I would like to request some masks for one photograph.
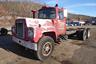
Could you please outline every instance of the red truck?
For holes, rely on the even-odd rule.
[[[35,51],[38,58],[39,59],[43,61],[44,60],[48,58],[51,54],[54,48],[54,44],[59,42],[61,40],[60,36],[61,37],[63,36],[66,40],[67,36],[66,38],[67,33],[66,24],[67,10],[63,8],[59,8],[57,4],[55,7],[49,7],[45,6],[40,9],[36,11],[31,11],[33,12],[33,16],[34,18],[32,18],[20,17],[16,19],[15,24],[12,28],[12,37],[13,41],[27,48],[31,49]],[[88,30],[82,30],[82,27],[80,30],[76,30],[77,33],[78,31],[78,35],[80,32],[80,35],[83,39],[85,38],[85,40],[88,36]],[[37,11],[38,13],[38,18],[35,18],[35,14]],[[81,35],[80,31],[81,32],[84,34]],[[86,35],[86,37],[83,37],[84,36]]]

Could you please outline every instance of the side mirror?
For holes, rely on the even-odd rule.
[[[35,18],[36,11],[34,10],[32,10],[33,18]]]
[[[64,9],[63,14],[64,12],[64,17],[68,17],[68,13],[67,9]]]

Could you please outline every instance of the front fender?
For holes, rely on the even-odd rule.
[[[37,43],[42,36],[42,29],[38,27],[37,27],[35,31],[33,32],[35,32],[34,35],[34,42],[36,42]]]

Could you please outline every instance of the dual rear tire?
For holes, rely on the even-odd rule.
[[[85,40],[89,38],[90,36],[90,29],[84,29],[82,30],[77,32],[77,36],[79,39],[84,41]]]

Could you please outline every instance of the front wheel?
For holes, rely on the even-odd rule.
[[[45,37],[42,37],[38,43],[38,47],[37,54],[38,59],[42,61],[48,58],[51,54],[54,48],[54,41],[51,37],[47,36],[43,36]]]

